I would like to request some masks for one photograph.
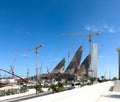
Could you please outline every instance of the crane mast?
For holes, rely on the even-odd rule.
[[[38,58],[39,48],[45,46],[42,44],[40,45],[39,45],[35,47],[36,57],[36,75],[37,81],[39,79],[38,72],[38,65],[39,59]]]

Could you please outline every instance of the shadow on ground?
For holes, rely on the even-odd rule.
[[[110,95],[108,95],[102,97],[114,98],[120,99],[120,95],[114,94]]]
[[[113,91],[113,87],[114,86],[110,87],[109,91]]]

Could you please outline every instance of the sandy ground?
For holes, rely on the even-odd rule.
[[[4,90],[5,89],[6,90],[10,89],[14,88],[12,89],[17,89],[21,87],[17,85],[13,85],[11,86],[7,86],[0,88],[0,90]]]

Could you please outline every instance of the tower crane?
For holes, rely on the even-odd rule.
[[[28,49],[26,50],[21,51],[25,54],[24,55],[25,59],[27,68],[27,78],[29,78],[29,70],[28,57],[28,52],[29,50]]]
[[[48,79],[52,78],[51,77],[50,71],[49,70],[47,66],[46,65],[47,75]]]
[[[49,71],[52,67],[52,66],[56,59],[59,53],[59,51],[57,51],[53,57],[49,66]]]
[[[97,33],[96,34],[62,34],[62,36],[88,36],[89,37],[89,54],[90,54],[90,56],[92,56],[92,38],[93,36],[98,36],[101,34]],[[91,60],[91,62],[90,62],[90,68],[91,68],[91,62],[93,61]],[[90,58],[91,59],[92,57]],[[90,69],[90,70],[92,70]]]
[[[44,45],[45,44],[42,44],[38,45],[36,47],[32,48],[30,48],[24,51],[28,51],[35,50],[36,56],[36,75],[37,81],[39,79],[38,74],[38,58],[39,48],[43,47]]]
[[[39,48],[45,46],[42,44],[40,45],[39,45],[35,47],[36,57],[36,75],[37,79],[39,79],[38,76],[38,57],[39,49],[38,51]]]
[[[16,49],[16,51],[14,55],[13,63],[14,64],[10,65],[10,71],[12,74],[12,79],[14,79],[14,68],[16,60],[17,53],[18,49]]]

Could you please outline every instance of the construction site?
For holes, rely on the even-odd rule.
[[[25,102],[29,101],[30,102],[38,100],[41,100],[42,102],[46,102],[46,97],[51,99],[48,100],[51,102],[57,102],[58,98],[60,102],[62,102],[62,100],[73,102],[72,99],[76,98],[76,102],[80,99],[77,99],[80,97],[84,102],[88,102],[88,99],[84,98],[87,94],[87,97],[93,97],[90,95],[95,95],[95,98],[90,98],[91,102],[108,102],[108,100],[111,100],[110,97],[114,97],[114,94],[117,94],[116,97],[118,96],[114,102],[119,102],[117,101],[119,98],[119,94],[116,92],[120,92],[120,86],[119,88],[120,81],[115,81],[116,79],[113,81],[102,80],[98,80],[98,74],[97,76],[98,66],[98,60],[97,62],[98,56],[98,52],[97,43],[93,43],[92,41],[92,37],[95,36],[99,36],[100,34],[96,33],[98,34],[94,34],[80,35],[82,34],[74,35],[69,34],[67,35],[61,35],[64,36],[85,36],[89,37],[89,51],[88,55],[85,56],[85,58],[82,58],[83,52],[84,54],[83,46],[79,46],[79,47],[74,54],[73,58],[72,59],[69,63],[67,67],[65,67],[66,60],[64,56],[59,62],[53,69],[51,73],[47,67],[47,73],[39,73],[39,67],[38,63],[39,59],[38,56],[39,52],[39,48],[43,47],[44,45],[45,44],[41,44],[33,48],[30,48],[22,52],[24,52],[34,50],[35,50],[36,60],[36,70],[35,68],[36,74],[33,76],[29,75],[29,69],[27,69],[27,77],[23,77],[16,74],[15,75],[14,68],[14,61],[13,65],[10,65],[10,71],[5,70],[4,68],[0,68],[0,71],[7,73],[11,75],[11,77],[6,77],[0,78],[0,97],[1,97],[0,101],[3,102],[16,102],[20,101],[21,102],[25,101]],[[107,95],[111,93],[111,96],[106,98],[106,94]],[[70,100],[65,96],[72,96]],[[58,94],[54,94],[52,93],[57,93],[60,92],[58,96]],[[86,94],[81,94],[81,92],[83,92]],[[51,98],[49,98],[52,97],[53,96],[57,98]],[[119,51],[119,49],[116,50]],[[80,60],[83,59],[83,61]],[[88,91],[87,92],[87,93],[84,92]],[[100,95],[102,94],[103,96]],[[63,97],[65,98],[60,98]]]
[[[43,47],[44,45],[45,44],[41,44],[33,48],[29,48],[22,52],[32,51],[30,50],[35,50],[36,58],[36,75],[32,76],[29,75],[29,69],[27,69],[27,76],[26,78],[22,78],[21,76],[15,74],[14,72],[14,68],[15,58],[14,59],[13,65],[10,65],[10,71],[5,70],[4,68],[0,68],[0,71],[2,71],[11,75],[11,78],[8,78],[6,82],[3,81],[3,77],[1,80],[1,87],[5,84],[9,83],[8,80],[9,79],[13,81],[14,80],[21,80],[18,82],[24,83],[33,82],[37,83],[36,82],[44,83],[42,82],[49,82],[49,84],[53,81],[51,80],[59,81],[66,80],[70,81],[74,81],[89,80],[90,76],[91,77],[97,78],[97,44],[93,44],[92,41],[92,37],[95,36],[99,36],[100,34],[96,33],[98,34],[77,34],[79,35],[72,34],[74,35],[67,34],[61,35],[64,36],[85,36],[89,37],[89,53],[84,59],[82,63],[81,61],[82,55],[84,51],[83,50],[83,46],[80,46],[74,54],[73,58],[72,59],[69,63],[67,67],[65,69],[65,61],[66,63],[65,57],[61,60],[51,72],[50,73],[48,68],[47,71],[47,73],[38,73],[39,68],[38,61],[39,48]],[[91,65],[93,59],[94,63],[92,64]]]

